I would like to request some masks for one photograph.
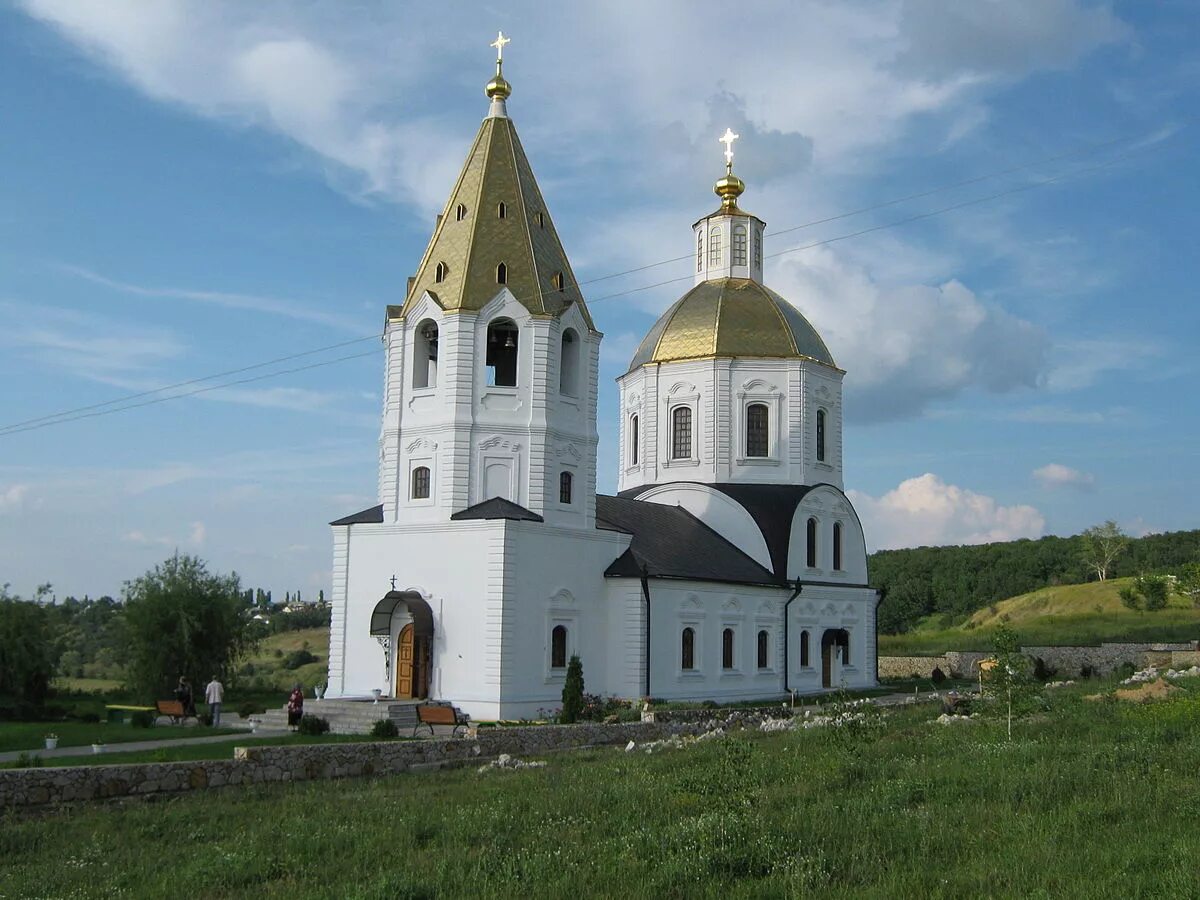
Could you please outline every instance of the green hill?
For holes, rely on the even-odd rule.
[[[276,633],[264,638],[257,649],[240,665],[238,675],[240,684],[254,691],[288,690],[297,682],[307,689],[318,683],[327,681],[329,633],[327,626]],[[316,660],[295,665],[306,651]]]
[[[1183,598],[1173,594],[1166,609],[1155,612],[1130,611],[1120,601],[1119,590],[1134,579],[1120,578],[1099,582],[1049,587],[1023,594],[983,607],[956,625],[948,625],[945,614],[928,615],[905,634],[879,636],[880,655],[897,655],[938,653],[948,650],[989,650],[995,626],[1003,622],[1015,630],[1023,643],[1029,645],[1087,645],[1110,641],[1200,640],[1200,612]]]

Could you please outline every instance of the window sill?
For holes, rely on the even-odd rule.
[[[517,396],[519,390],[518,386],[485,385],[483,389],[483,397],[492,394],[502,396]]]
[[[410,395],[415,398],[434,396],[437,392],[437,385],[420,388],[413,388]]]
[[[685,467],[695,467],[700,465],[701,461],[697,458],[689,458],[687,459],[668,459],[662,463],[662,468]]]
[[[578,408],[581,401],[579,397],[565,394],[560,394],[559,397],[560,402]]]
[[[722,669],[720,676],[722,678],[741,678],[744,673],[739,669]]]
[[[704,680],[705,676],[702,670],[696,669],[690,670],[680,670],[677,676],[680,680]]]
[[[813,464],[815,468],[824,470],[829,471],[833,471],[834,467],[831,463],[823,461],[817,461]]]
[[[772,466],[777,467],[781,465],[780,459],[769,457],[738,457],[735,461],[738,466]]]

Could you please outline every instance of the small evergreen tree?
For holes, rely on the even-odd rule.
[[[579,720],[583,708],[584,680],[581,660],[574,654],[570,659],[567,669],[566,678],[562,694],[562,707],[560,717],[560,723],[573,723]]]

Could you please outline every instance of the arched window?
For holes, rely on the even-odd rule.
[[[722,668],[728,670],[734,668],[734,664],[735,634],[733,628],[725,628],[722,633]]]
[[[456,206],[456,221],[461,221],[465,218],[467,213],[467,207],[461,203]]]
[[[681,637],[681,669],[686,670],[693,670],[695,666],[694,648],[695,640],[695,633],[693,628],[689,627],[685,627],[682,632]]]
[[[437,324],[431,320],[424,320],[415,328],[413,360],[413,388],[428,388],[435,387],[437,383],[439,332]]]
[[[560,472],[559,484],[560,496],[560,503],[569,505],[572,501],[573,474],[567,471]]]
[[[560,346],[560,393],[564,395],[574,397],[578,396],[580,343],[576,332],[568,327],[562,334]]]
[[[746,409],[745,442],[745,452],[747,457],[760,458],[768,456],[769,445],[768,434],[768,423],[769,419],[768,408],[765,404],[756,403],[749,405]]]
[[[818,461],[824,462],[826,457],[826,445],[825,441],[826,425],[826,412],[822,409],[818,409],[816,413],[816,457]]]
[[[813,518],[807,519],[806,550],[806,565],[810,568],[815,568],[817,565],[817,521]]]
[[[499,219],[506,219],[507,209],[505,202],[499,202],[497,206],[497,215]]]
[[[809,631],[803,630],[800,635],[800,667],[809,667],[810,663],[810,638]]]
[[[629,448],[629,456],[630,464],[635,466],[639,464],[639,449],[640,445],[639,422],[639,418],[636,414],[630,417]]]
[[[841,523],[834,523],[833,528],[833,540],[832,544],[833,558],[833,569],[836,571],[842,571],[842,527]]]
[[[502,262],[497,265],[496,270],[496,280],[498,284],[507,284],[507,276],[508,272],[506,264]]]
[[[428,499],[430,495],[431,480],[430,475],[430,469],[424,466],[420,466],[412,470],[411,495],[412,499]]]
[[[709,231],[708,242],[709,240],[709,268],[720,266],[722,254],[721,237],[721,233],[719,228],[715,227]]]
[[[769,633],[765,630],[760,630],[757,635],[757,667],[760,669],[766,669],[769,665]]]
[[[696,237],[697,242],[696,253],[696,258],[697,272],[701,272],[703,269],[703,231],[698,229]]]
[[[487,370],[487,384],[493,386],[515,387],[517,383],[517,373],[519,333],[514,321],[503,318],[494,321],[488,325],[485,363]]]
[[[551,669],[565,669],[567,664],[567,628],[562,625],[557,625],[552,629],[551,640]]]
[[[442,283],[445,279],[448,269],[448,268],[444,262],[438,262],[435,269],[435,283]]]
[[[690,459],[692,454],[692,412],[690,407],[680,406],[672,411],[671,459]]]
[[[747,265],[747,232],[745,226],[739,225],[734,227],[732,235],[732,264],[743,266]]]

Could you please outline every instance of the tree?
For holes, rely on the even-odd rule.
[[[581,660],[576,654],[569,659],[564,687],[562,693],[562,707],[560,717],[560,723],[573,723],[578,721],[583,709],[584,680]]]
[[[1193,562],[1184,565],[1177,574],[1175,584],[1175,591],[1181,595],[1191,600],[1193,606],[1200,607],[1200,563]]]
[[[124,587],[127,675],[130,685],[148,698],[169,696],[179,676],[187,676],[195,687],[204,684],[211,675],[229,673],[240,658],[254,645],[252,621],[243,602],[237,573],[222,575],[209,573],[205,563],[197,557],[176,554]]]
[[[1133,583],[1122,588],[1119,592],[1120,599],[1126,607],[1133,610],[1158,611],[1166,608],[1172,585],[1166,576],[1156,575],[1139,575]]]
[[[58,654],[52,632],[51,611],[38,603],[23,600],[9,594],[7,584],[0,588],[0,696],[36,707],[44,703],[57,665]]]
[[[983,679],[983,693],[991,702],[988,707],[1006,721],[1008,737],[1011,741],[1013,721],[1033,711],[1040,696],[1040,688],[1031,676],[1029,659],[1021,653],[1018,636],[1009,625],[1001,624],[994,630],[993,643],[995,664],[989,669]]]
[[[1081,556],[1090,569],[1095,572],[1100,581],[1106,580],[1112,565],[1129,544],[1129,540],[1114,520],[1108,520],[1103,524],[1086,529],[1081,536]]]

